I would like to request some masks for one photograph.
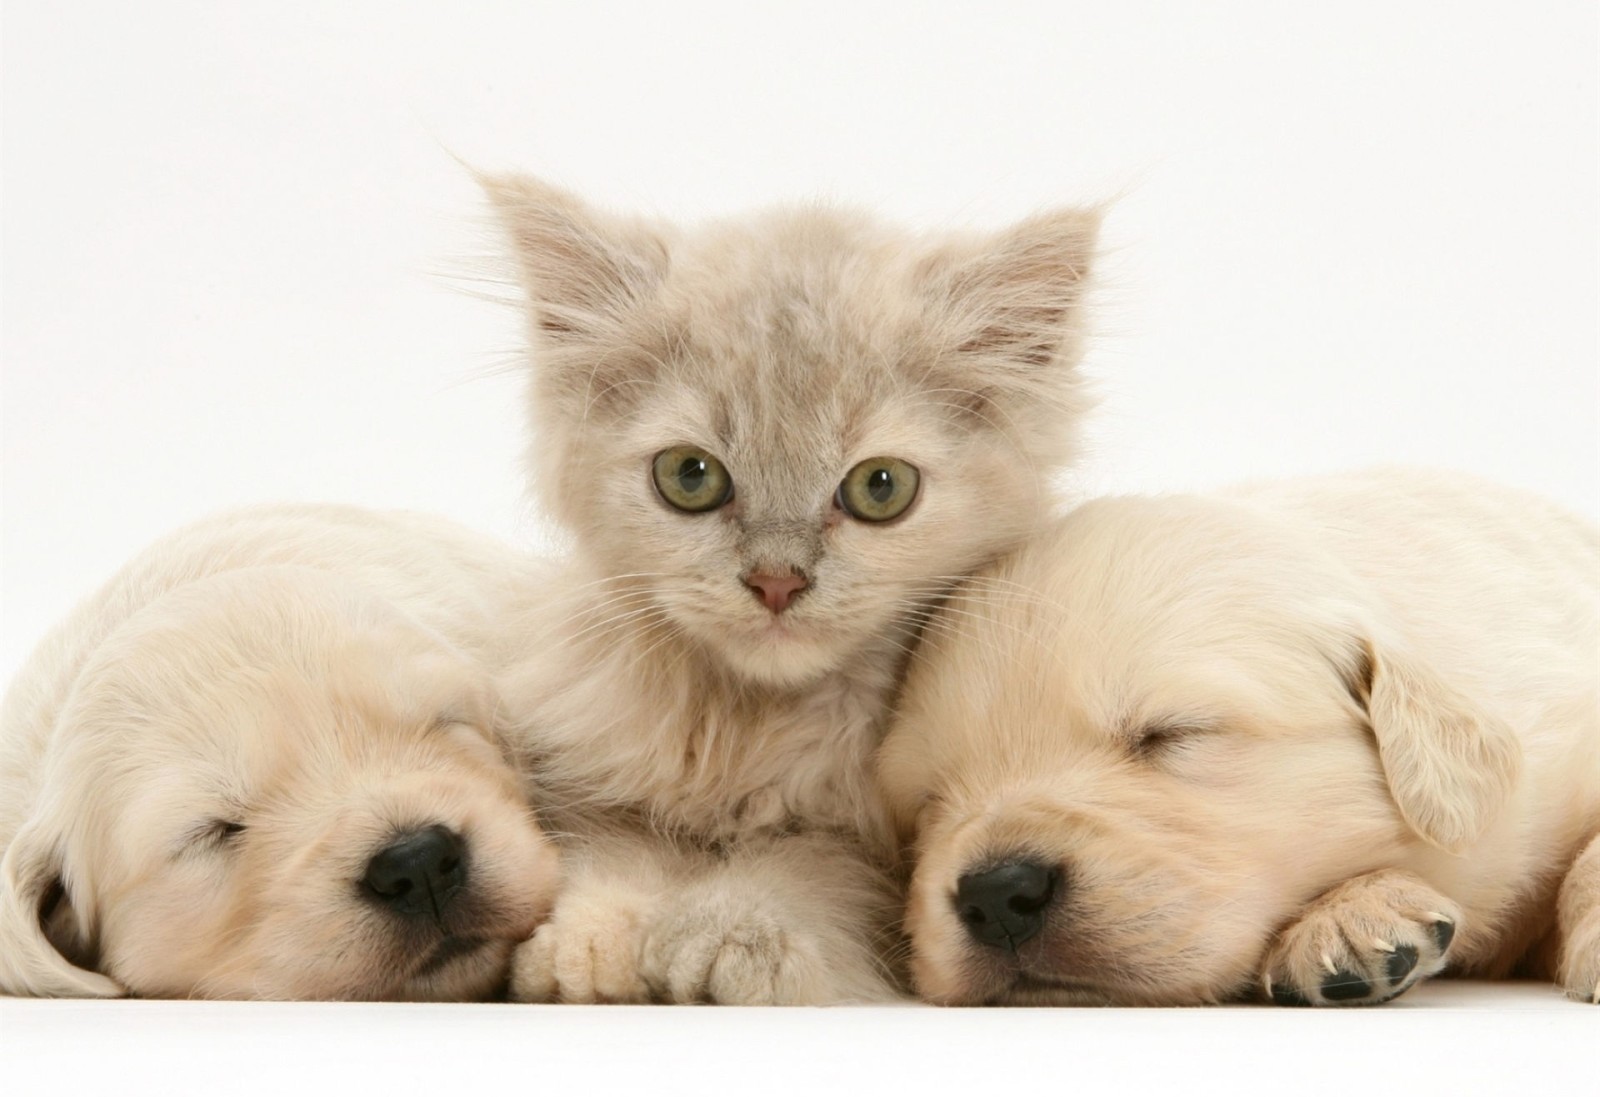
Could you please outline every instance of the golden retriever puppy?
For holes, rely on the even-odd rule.
[[[530,934],[551,905],[558,876],[556,854],[537,826],[497,734],[493,669],[507,654],[532,566],[515,553],[437,520],[335,507],[261,509],[212,520],[171,535],[139,556],[47,638],[16,677],[0,717],[0,992],[17,995],[328,999],[468,999],[489,995],[503,981],[512,947]]]
[[[1442,969],[1491,977],[1544,964],[1576,998],[1600,998],[1600,535],[1540,499],[1456,476],[1388,471],[1249,490],[1218,498],[1118,498],[1084,505],[1021,553],[969,581],[931,622],[880,758],[880,777],[916,859],[906,920],[919,992],[939,1003],[1205,1004],[1257,992],[1283,1004],[1383,1002]]]

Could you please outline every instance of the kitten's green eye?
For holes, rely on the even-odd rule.
[[[658,492],[667,503],[680,510],[692,513],[706,512],[720,507],[731,498],[733,487],[731,479],[720,461],[698,448],[683,446],[668,449],[657,455],[653,462],[653,477]]]
[[[907,509],[916,497],[920,478],[918,471],[906,462],[890,457],[877,457],[861,462],[849,471],[840,485],[837,498],[840,506],[853,516],[863,521],[881,522],[896,518]]]

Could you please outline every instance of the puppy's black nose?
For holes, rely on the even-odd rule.
[[[959,877],[956,898],[957,913],[972,938],[985,945],[1013,950],[1039,933],[1043,926],[1046,909],[1055,896],[1061,873],[1051,866],[1032,861],[1013,861]]]
[[[465,885],[467,877],[464,842],[459,835],[443,825],[435,825],[425,829],[405,834],[373,856],[368,863],[362,882],[369,895],[402,915],[438,917],[450,901]]]

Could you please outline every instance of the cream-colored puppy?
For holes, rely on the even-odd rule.
[[[1575,997],[1600,998],[1600,535],[1542,500],[1461,477],[1388,471],[1243,491],[1224,498],[1123,498],[1082,506],[1024,552],[967,583],[931,623],[881,758],[881,779],[917,859],[907,915],[917,988],[935,1002],[1204,1003],[1264,992],[1281,1003],[1382,1002],[1441,969],[1491,976],[1545,963]]]
[[[497,734],[493,669],[506,661],[533,566],[509,550],[437,520],[335,507],[260,509],[205,522],[168,537],[139,556],[45,640],[11,686],[0,726],[0,992],[25,995],[345,999],[458,999],[485,996],[503,980],[512,945],[526,938],[551,905],[558,875],[555,852],[536,825]]]

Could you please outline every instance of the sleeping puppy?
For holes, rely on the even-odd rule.
[[[209,521],[172,535],[138,557],[47,638],[15,679],[0,717],[0,992],[17,995],[325,999],[471,999],[491,994],[503,980],[512,946],[529,936],[552,902],[558,873],[555,851],[537,827],[497,736],[493,669],[508,653],[532,565],[489,540],[419,516],[330,507],[261,509]]]
[[[1244,491],[1222,498],[1123,498],[1083,505],[1019,555],[967,583],[931,622],[880,759],[880,776],[916,861],[906,920],[918,990],[936,1003],[1199,1004],[1259,993],[1282,1004],[1379,1003],[1443,969],[1489,977],[1543,971],[1583,1001],[1600,1000],[1600,535],[1540,499],[1458,477],[1389,471]]]

